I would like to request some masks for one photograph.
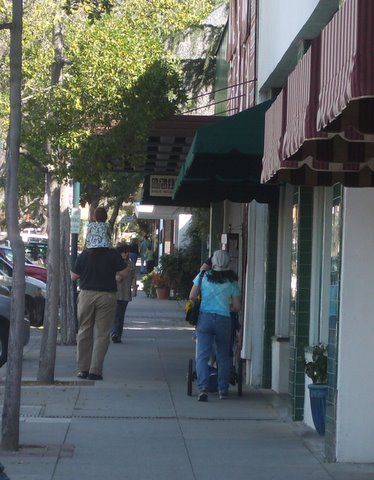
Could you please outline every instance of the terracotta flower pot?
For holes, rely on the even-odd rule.
[[[168,287],[156,287],[155,290],[156,290],[156,294],[158,299],[167,299],[169,298],[170,290]]]

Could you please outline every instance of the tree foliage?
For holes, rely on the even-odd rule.
[[[209,1],[165,0],[127,0],[113,6],[108,2],[88,2],[84,0],[69,1],[63,4],[53,0],[28,0],[25,7],[23,82],[23,113],[24,117],[22,143],[25,149],[44,166],[53,166],[54,172],[61,179],[72,177],[87,184],[107,172],[109,176],[113,166],[136,165],[144,158],[143,144],[150,123],[159,118],[172,114],[185,100],[179,64],[165,49],[165,38],[200,20],[207,12],[210,7]],[[53,24],[58,21],[64,24],[64,52],[60,61],[63,65],[63,78],[59,85],[50,87],[50,69],[54,59],[52,40]],[[51,155],[46,154],[45,147],[47,139],[51,142]],[[0,104],[6,108],[7,97],[0,93]],[[2,53],[3,59],[7,62],[6,48]],[[6,128],[1,128],[4,139]]]

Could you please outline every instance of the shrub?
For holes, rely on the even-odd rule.
[[[158,288],[167,288],[170,286],[169,282],[169,278],[165,275],[157,271],[153,270],[152,282],[155,287]]]
[[[156,298],[155,285],[154,287],[153,280],[153,272],[149,272],[151,273],[145,274],[142,278],[143,290],[148,298]]]

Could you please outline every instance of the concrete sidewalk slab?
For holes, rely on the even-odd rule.
[[[231,477],[237,480],[297,480],[301,479],[322,480],[366,480],[374,478],[374,465],[343,465],[323,463],[323,439],[312,430],[299,423],[291,423],[288,417],[287,396],[279,396],[270,391],[245,388],[241,397],[237,396],[237,389],[232,387],[229,400],[219,401],[217,394],[211,394],[207,403],[196,402],[196,384],[191,397],[187,395],[187,361],[194,356],[194,345],[191,340],[192,329],[184,322],[183,302],[147,299],[141,292],[127,308],[123,344],[111,344],[104,364],[104,380],[95,382],[76,379],[75,346],[58,346],[55,371],[56,384],[49,386],[37,385],[36,380],[42,329],[33,329],[30,342],[24,353],[20,437],[21,449],[16,453],[0,451],[1,461],[10,480],[96,480],[106,478],[113,480],[224,480]],[[4,381],[5,369],[1,369],[0,375]],[[1,400],[4,388],[0,385]]]

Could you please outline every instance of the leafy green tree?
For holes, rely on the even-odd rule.
[[[21,192],[29,192],[32,198],[44,191],[43,168],[52,165],[59,178],[73,178],[86,184],[102,179],[106,173],[110,176],[113,168],[137,166],[144,160],[144,147],[149,124],[155,120],[173,113],[185,100],[179,63],[165,49],[165,40],[200,20],[211,8],[210,1],[164,0],[128,0],[113,7],[110,2],[75,1],[63,3],[53,0],[29,0],[25,5],[24,52],[22,94],[24,116],[22,142],[25,153],[39,163],[39,182],[22,182],[30,177],[20,177]],[[55,60],[52,42],[53,27],[56,22],[63,23],[64,51],[59,60],[63,70],[62,81],[56,86],[50,86],[51,66]],[[4,113],[0,126],[0,138],[6,138],[9,103],[5,88],[0,88],[0,116]],[[6,34],[0,41],[0,53],[5,75],[0,80],[5,87],[9,81],[6,67],[9,61],[7,54],[7,39]],[[45,147],[47,139],[51,144],[51,153],[47,153]]]
[[[34,57],[34,62],[24,68],[30,93],[26,92],[25,117],[23,139],[28,151],[46,165],[52,163],[56,174],[63,178],[74,176],[76,180],[88,183],[104,170],[110,171],[118,162],[136,166],[145,157],[143,147],[149,125],[153,120],[172,114],[185,100],[179,63],[165,49],[164,44],[166,37],[196,21],[206,12],[208,2],[188,2],[184,0],[138,1],[129,0],[120,4],[109,14],[105,14],[96,22],[87,22],[87,15],[82,12],[86,5],[75,4],[73,17],[67,16],[63,17],[64,27],[64,71],[62,81],[52,88],[48,87],[48,68],[52,62],[52,51],[50,45],[41,53],[35,51],[36,39],[34,30],[30,44],[30,58]],[[44,147],[47,137],[51,142],[53,157],[47,156]],[[39,19],[41,3],[36,3],[34,14]]]

